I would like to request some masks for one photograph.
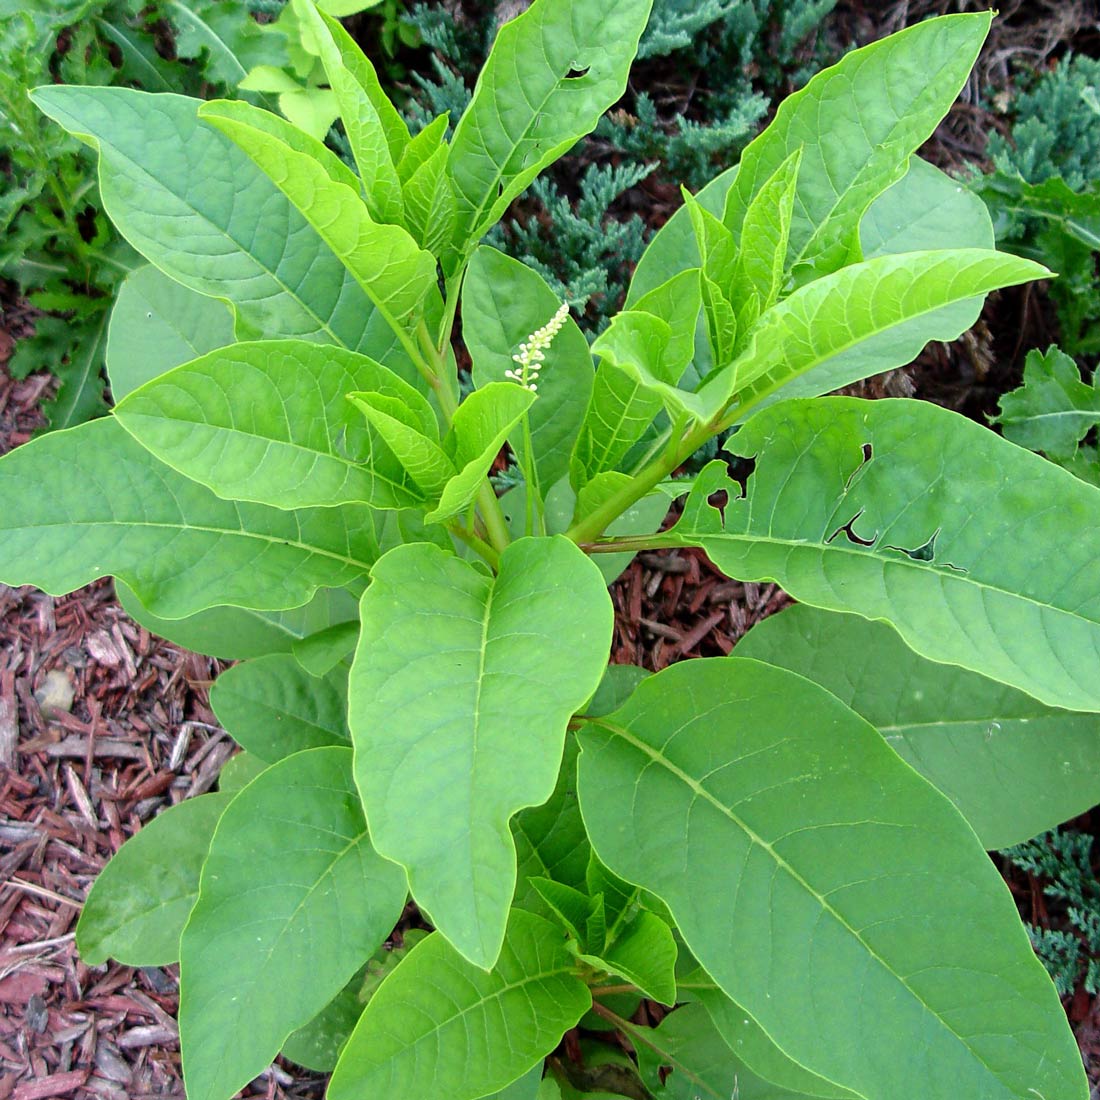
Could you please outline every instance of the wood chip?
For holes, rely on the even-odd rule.
[[[88,1079],[90,1071],[86,1069],[58,1074],[17,1086],[12,1095],[12,1100],[48,1100],[48,1098],[64,1096],[83,1086]]]

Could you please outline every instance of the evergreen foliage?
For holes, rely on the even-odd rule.
[[[1084,988],[1091,994],[1100,993],[1100,883],[1092,866],[1091,851],[1093,839],[1089,834],[1057,829],[1003,852],[1013,865],[1044,880],[1043,894],[1059,903],[1070,926],[1066,929],[1044,929],[1028,924],[1028,932],[1037,953],[1044,963],[1061,995],[1066,996],[1074,992],[1083,973]]]

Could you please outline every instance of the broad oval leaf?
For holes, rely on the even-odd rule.
[[[515,541],[503,552],[497,578],[426,543],[400,546],[379,559],[361,604],[362,631],[350,679],[350,721],[356,753],[356,775],[376,847],[408,868],[411,890],[432,921],[466,958],[486,968],[497,958],[516,881],[516,853],[507,823],[518,810],[547,801],[558,777],[567,721],[599,685],[611,643],[612,607],[600,572],[572,542],[558,537]]]
[[[935,661],[954,664],[1025,691],[1050,706],[1100,712],[1100,566],[1089,533],[1100,529],[1100,490],[956,414],[920,401],[827,398],[784,402],[758,413],[734,436],[729,449],[757,460],[746,498],[716,463],[697,484],[669,544],[687,540],[701,546],[724,573],[742,580],[774,580],[803,603],[890,622],[913,650]],[[724,522],[706,498],[721,488],[729,493]]]
[[[375,361],[344,349],[296,340],[269,340],[229,345],[146,383],[119,403],[115,415],[126,430],[162,461],[226,499],[254,501],[286,510],[364,502],[379,508],[407,507],[420,503],[424,498],[391,451],[378,440],[345,395],[368,388],[408,402],[419,397],[409,384]]]
[[[266,1068],[292,1032],[308,1023],[334,998],[395,925],[407,897],[402,869],[380,857],[372,848],[351,775],[351,749],[321,748],[295,755],[264,771],[235,798],[219,823],[203,870],[199,897],[182,937],[180,1035],[187,1094],[190,1100],[225,1100]]]
[[[95,880],[83,908],[76,930],[76,942],[82,961],[89,966],[99,966],[111,957],[128,966],[162,966],[179,961],[180,937],[199,892],[199,876],[216,826],[231,797],[227,794],[204,794],[166,809],[126,841]]]
[[[106,361],[112,396],[116,403],[139,386],[173,368],[234,341],[232,314],[221,301],[196,292],[173,280],[151,265],[146,265],[131,272],[121,284],[111,315],[106,352]]]
[[[223,728],[247,751],[270,763],[307,749],[350,744],[347,722],[347,668],[341,664],[322,678],[310,675],[292,654],[274,654],[238,664],[222,673],[210,689],[210,705]]]
[[[500,29],[470,102],[455,131],[448,166],[459,205],[454,247],[465,254],[537,175],[595,127],[601,115],[620,98],[625,88],[628,72],[652,6],[652,0],[611,0],[597,5],[585,0],[536,0],[527,11]]]
[[[477,1100],[528,1074],[557,1045],[565,1031],[574,1026],[592,1002],[586,986],[575,974],[576,964],[556,926],[535,915],[518,909],[511,913],[500,957],[488,973],[464,959],[438,932],[418,944],[376,991],[343,1052],[326,1094],[329,1100],[359,1100],[367,1096],[400,1097],[404,1100]]]
[[[1053,987],[1031,948],[1005,884],[954,807],[896,756],[874,729],[823,689],[784,670],[742,658],[685,661],[643,682],[623,709],[582,728],[579,791],[585,821],[596,851],[618,874],[651,890],[667,901],[688,946],[722,989],[751,1015],[786,1053],[808,1069],[871,1100],[895,1100],[919,1081],[922,1095],[993,1100],[1082,1100],[1088,1093],[1080,1057]]]
[[[549,321],[561,303],[542,277],[524,264],[484,245],[475,252],[464,279],[462,303],[463,337],[472,357],[472,377],[477,386],[505,380],[505,372],[516,367],[512,358],[523,341]],[[587,341],[571,316],[548,350],[538,384],[538,400],[529,412],[531,446],[541,497],[569,472],[569,456],[587,408],[593,377],[593,364]],[[526,441],[520,432],[510,443],[522,466]]]
[[[360,584],[378,553],[373,516],[366,506],[298,510],[294,514],[256,504],[226,501],[167,467],[132,439],[112,416],[67,431],[53,433],[20,447],[0,460],[0,564],[6,584],[32,584],[54,594],[66,593],[107,574],[122,579],[155,615],[180,618],[219,604],[280,611],[306,604],[319,588]]]
[[[805,87],[782,102],[772,123],[745,150],[729,198],[724,220],[736,234],[752,198],[790,155],[800,149],[802,154],[789,241],[787,271],[808,265],[818,274],[835,270],[858,254],[858,225],[871,202],[907,172],[909,158],[935,130],[966,82],[990,26],[992,13],[947,16],[931,19],[847,54],[840,62],[813,77]]]
[[[119,230],[144,256],[189,288],[232,302],[244,335],[300,337],[346,346],[380,358],[392,354],[394,335],[341,263],[276,187],[228,138],[198,120],[199,101],[176,95],[154,95],[126,88],[49,86],[34,91],[34,102],[56,122],[100,151],[99,180],[104,207]]]
[[[785,668],[820,684],[876,727],[897,753],[955,803],[989,851],[1018,844],[1085,811],[1100,802],[1100,716],[1049,708],[1026,694],[960,668],[928,661],[907,648],[897,633],[885,624],[799,605],[758,624],[739,642],[735,653]]]

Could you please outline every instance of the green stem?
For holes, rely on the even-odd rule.
[[[545,535],[543,502],[533,458],[533,449],[528,414],[524,413],[522,421],[524,456],[522,466],[526,489],[526,515],[525,532],[529,535]]]
[[[468,530],[460,524],[456,523],[452,525],[448,525],[448,529],[452,535],[481,555],[495,572],[499,569],[499,554],[496,549],[475,534]]]
[[[490,482],[487,478],[480,487],[478,498],[479,513],[485,525],[489,541],[496,550],[502,552],[512,541],[500,503]]]
[[[422,319],[418,325],[417,334],[424,356],[418,355],[419,363],[423,364],[422,373],[436,394],[446,425],[450,425],[458,405],[458,397],[449,384],[445,361],[432,340],[425,321]]]
[[[465,262],[457,272],[446,280],[444,312],[436,343],[438,354],[443,354],[451,339],[460,298],[460,294],[466,268]]]
[[[664,453],[591,513],[568,530],[565,535],[576,543],[594,543],[608,526],[625,511],[644,497],[673,472],[716,431],[713,424],[705,424],[686,434],[677,445],[670,444]]]
[[[636,994],[641,992],[636,986],[629,984],[614,985],[593,987],[590,990],[593,997],[618,995],[623,994]]]

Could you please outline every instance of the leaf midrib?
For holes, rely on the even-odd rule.
[[[627,729],[613,724],[604,719],[590,719],[591,724],[598,726],[621,738],[671,773],[699,798],[708,803],[744,833],[751,842],[767,853],[778,869],[783,870],[814,899],[821,909],[835,919],[886,972],[899,983],[928,1014],[987,1072],[1004,1087],[1012,1089],[988,1063],[957,1034],[936,1010],[916,992],[862,936],[837,909],[761,836],[706,788],[702,783],[681,769],[659,750],[631,734]],[[737,1000],[732,993],[723,989],[731,999]]]

